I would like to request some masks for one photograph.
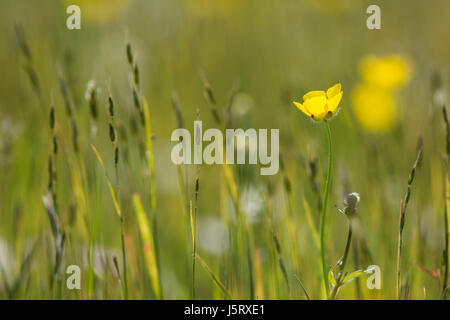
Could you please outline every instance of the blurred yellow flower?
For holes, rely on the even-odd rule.
[[[410,62],[406,57],[399,55],[393,55],[382,58],[370,55],[363,58],[360,63],[360,72],[363,79],[367,84],[390,90],[394,90],[404,86],[409,82],[412,72],[412,68]]]
[[[88,23],[104,23],[112,20],[116,18],[128,7],[132,0],[82,0],[72,1],[66,0],[67,5],[74,4],[78,5],[81,9],[81,13],[82,21],[86,21]]]
[[[326,14],[334,15],[341,14],[354,9],[358,8],[358,0],[338,0],[340,1],[332,0],[308,0],[307,2],[312,6]]]
[[[185,0],[186,6],[189,12],[196,17],[202,18],[221,17],[233,17],[237,10],[239,5],[241,4],[240,0],[213,0],[215,1],[207,0]]]
[[[385,132],[393,128],[396,122],[397,109],[396,108],[395,98],[391,91],[378,87],[373,86],[366,84],[360,84],[353,90],[352,95],[353,109],[358,120],[365,129],[374,132]]]
[[[341,100],[343,93],[341,90],[341,84],[337,84],[332,87],[328,89],[326,93],[323,91],[312,91],[308,93],[303,96],[303,104],[295,101],[293,102],[295,106],[308,116],[317,121],[325,120],[329,119],[335,115],[339,109],[339,104]]]

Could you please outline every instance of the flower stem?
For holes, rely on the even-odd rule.
[[[332,144],[331,131],[327,120],[323,120],[327,129],[328,139],[328,150],[329,154],[328,161],[328,168],[326,184],[323,199],[322,210],[320,218],[320,245],[322,265],[322,270],[324,283],[326,294],[328,294],[329,290],[328,276],[326,260],[324,239],[325,237],[325,223],[327,204],[332,175]]]

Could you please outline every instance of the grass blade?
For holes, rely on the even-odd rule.
[[[152,231],[151,225],[151,221],[147,217],[142,205],[141,199],[139,195],[135,194],[133,197],[133,201],[138,222],[139,228],[144,245],[144,256],[148,273],[150,277],[155,297],[158,300],[162,299],[162,293],[160,285],[159,274],[156,261],[154,241]]]
[[[204,269],[210,276],[214,283],[220,288],[223,293],[228,299],[232,300],[232,296],[231,295],[220,280],[219,279],[212,271],[205,261],[197,254],[196,253],[196,258],[197,258],[201,265]]]

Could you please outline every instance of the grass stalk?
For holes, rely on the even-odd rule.
[[[448,214],[450,198],[450,175],[449,168],[450,146],[450,125],[447,112],[445,106],[442,107],[443,115],[446,127],[446,148],[445,171],[445,188],[444,197],[445,195],[444,204],[444,247],[442,259],[443,263],[442,293],[442,299],[446,299],[448,288],[447,284],[449,271],[449,229]]]
[[[286,197],[286,201],[287,211],[286,220],[291,248],[291,258],[295,268],[295,272],[299,272],[298,250],[297,251],[296,237],[294,221],[293,216],[293,209],[292,188],[290,180],[284,169],[284,165],[282,170],[283,170],[284,189]]]
[[[133,201],[137,217],[139,227],[141,235],[144,245],[144,257],[147,269],[151,282],[154,294],[156,299],[158,300],[162,299],[162,291],[160,285],[159,274],[156,262],[155,250],[155,246],[152,231],[151,220],[148,219],[143,207],[141,200],[138,194],[133,195]]]
[[[209,275],[213,281],[220,289],[224,295],[227,299],[232,300],[232,296],[231,295],[224,285],[220,280],[214,273],[205,261],[197,254],[196,255],[196,260],[197,258],[200,264]]]
[[[401,264],[403,241],[403,233],[405,222],[405,217],[408,204],[410,200],[411,192],[411,186],[415,176],[416,168],[421,158],[422,154],[423,147],[420,143],[418,150],[415,162],[409,176],[407,186],[407,191],[404,197],[401,201],[399,223],[399,227],[397,249],[397,299],[400,300],[401,298],[402,285],[401,284]]]
[[[190,222],[191,226],[192,244],[192,286],[191,290],[192,290],[191,294],[192,300],[196,300],[196,288],[195,284],[196,280],[196,260],[197,256],[196,249],[196,234],[197,224],[198,202],[199,180],[198,176],[196,179],[195,186],[194,205],[194,209],[191,200],[190,205]]]
[[[97,157],[98,161],[102,168],[110,191],[114,206],[116,212],[119,218],[120,223],[121,241],[122,252],[123,274],[123,280],[122,295],[124,300],[128,300],[128,287],[126,269],[127,264],[125,243],[124,226],[124,222],[122,214],[120,205],[117,199],[118,199],[115,191],[110,179],[107,174],[105,166],[102,158],[93,144],[91,144],[91,147]]]
[[[155,251],[156,261],[159,272],[160,275],[161,273],[159,257],[158,234],[157,218],[156,207],[156,188],[155,175],[154,164],[153,141],[153,132],[151,124],[150,111],[147,100],[143,96],[143,110],[145,125],[146,140],[147,154],[148,165],[150,176],[150,202],[152,214],[152,222]],[[159,277],[159,281],[161,281],[161,277]],[[161,282],[160,287],[162,288]]]

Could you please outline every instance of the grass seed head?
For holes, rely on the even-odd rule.
[[[110,141],[113,143],[117,142],[116,141],[116,136],[114,127],[112,123],[110,121],[109,126],[109,133]]]
[[[108,109],[110,117],[113,118],[114,116],[114,104],[113,100],[111,96],[109,96],[108,99],[108,103],[109,107]]]
[[[133,55],[131,45],[130,43],[127,43],[126,48],[127,59],[129,64],[132,65],[133,63]]]

